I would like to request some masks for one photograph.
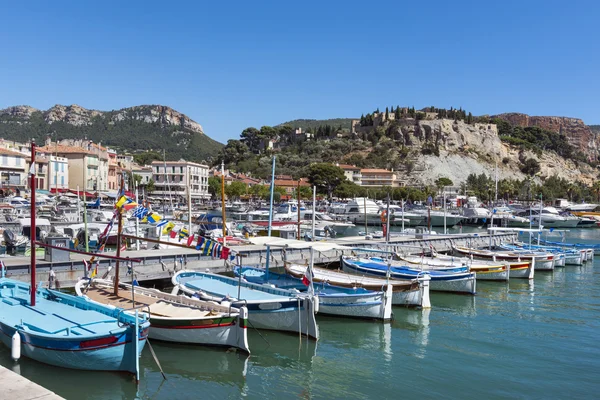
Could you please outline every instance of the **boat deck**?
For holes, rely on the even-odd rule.
[[[100,303],[127,309],[135,306],[146,305],[149,307],[151,316],[175,318],[203,318],[212,315],[220,315],[220,313],[203,310],[167,301],[157,298],[138,293],[135,293],[135,304],[131,292],[127,290],[119,290],[119,295],[115,296],[112,289],[94,286],[89,288],[85,294],[91,299]]]
[[[107,334],[120,328],[116,319],[94,310],[86,310],[51,300],[38,294],[35,308],[29,305],[30,296],[26,288],[19,286],[15,287],[4,283],[0,285],[0,309],[1,321],[10,326],[14,327],[23,323],[26,330],[43,334],[55,335],[59,334],[65,337],[83,337],[91,335],[98,335]]]
[[[249,288],[243,286],[240,288],[231,284],[215,279],[196,279],[184,282],[186,286],[196,290],[200,290],[227,297],[238,298],[238,288],[240,291],[240,299],[251,301],[262,301],[266,300],[281,301],[286,301],[290,300],[290,297],[283,296]]]

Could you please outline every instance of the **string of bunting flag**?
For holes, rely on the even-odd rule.
[[[179,242],[185,240],[188,247],[194,248],[202,253],[202,255],[209,256],[213,258],[227,259],[234,256],[230,248],[224,246],[217,241],[199,235],[191,234],[185,227],[175,232],[176,225],[159,214],[136,202],[123,194],[115,204],[116,209],[113,218],[105,230],[106,234],[109,232],[115,218],[118,214],[118,210],[132,212],[132,216],[144,223],[148,223],[156,227],[162,227],[162,234],[167,235],[172,239],[179,238]]]

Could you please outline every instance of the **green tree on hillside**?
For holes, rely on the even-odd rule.
[[[323,192],[327,193],[329,199],[331,198],[336,187],[346,180],[343,169],[332,164],[328,163],[316,163],[310,165],[308,171],[308,178],[311,184],[315,186]]]

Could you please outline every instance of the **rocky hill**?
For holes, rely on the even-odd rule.
[[[158,105],[144,105],[109,111],[90,110],[76,105],[67,106],[57,105],[45,111],[26,106],[15,106],[0,110],[0,137],[10,140],[26,141],[32,138],[43,141],[48,134],[54,134],[56,139],[75,138],[86,138],[123,151],[138,152],[149,150],[165,150],[167,158],[176,159],[182,158],[192,161],[209,161],[223,145],[205,135],[202,126],[185,115],[169,107]]]
[[[484,174],[494,176],[497,165],[499,178],[522,179],[527,176],[521,171],[525,160],[533,159],[540,163],[540,178],[554,175],[572,181],[580,181],[591,185],[596,179],[598,171],[587,164],[563,158],[550,151],[538,152],[524,150],[501,141],[496,124],[486,123],[468,124],[462,121],[442,119],[437,120],[405,121],[392,127],[392,139],[402,147],[411,151],[398,154],[405,154],[405,160],[397,166],[406,184],[432,184],[438,177],[448,177],[454,182],[464,182],[470,174]]]
[[[548,116],[530,116],[526,114],[518,113],[506,113],[493,116],[491,118],[499,118],[509,122],[514,126],[529,127],[535,126],[565,135],[571,144],[587,155],[594,157],[598,154],[599,146],[597,142],[597,131],[594,131],[580,119],[576,118]]]

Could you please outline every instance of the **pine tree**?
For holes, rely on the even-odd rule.
[[[388,120],[389,115],[389,111],[388,107],[386,107],[385,114],[385,120]]]

